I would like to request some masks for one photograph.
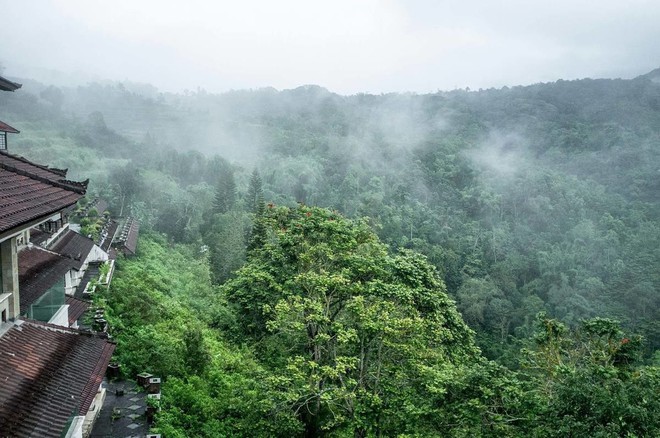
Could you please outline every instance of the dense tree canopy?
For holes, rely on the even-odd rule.
[[[275,207],[271,205],[260,219],[267,224],[265,244],[251,252],[247,262],[225,286],[228,301],[237,305],[244,332],[260,345],[263,361],[272,365],[275,374],[286,391],[292,409],[302,417],[308,436],[317,436],[328,430],[352,428],[359,437],[373,432],[388,435],[405,432],[407,423],[414,424],[435,413],[421,392],[429,372],[451,366],[460,367],[475,360],[478,354],[471,332],[463,322],[433,268],[421,256],[405,250],[392,257],[365,222],[352,222],[331,211],[301,206],[297,208]]]
[[[160,93],[143,84],[92,84],[76,88],[54,87],[25,79],[20,92],[0,94],[1,118],[22,131],[10,140],[9,151],[68,171],[71,179],[90,179],[90,195],[108,200],[111,214],[138,216],[142,230],[167,234],[147,240],[137,261],[120,261],[116,296],[109,295],[121,360],[131,372],[150,367],[168,377],[163,394],[172,393],[157,426],[168,436],[244,436],[253,425],[252,436],[295,436],[300,434],[446,436],[657,436],[657,369],[660,341],[660,148],[660,73],[656,71],[631,80],[579,80],[471,92],[460,90],[422,95],[401,94],[340,96],[315,85],[280,91],[269,89],[212,94],[201,91],[182,95]],[[98,231],[102,213],[82,224],[91,235]],[[540,326],[535,315],[546,314]]]

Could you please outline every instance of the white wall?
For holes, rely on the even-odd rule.
[[[85,418],[84,416],[75,416],[65,436],[65,438],[83,438],[83,426]]]
[[[57,325],[65,327],[69,327],[69,322],[68,311],[69,305],[66,304],[61,306],[59,310],[53,316],[48,322]]]

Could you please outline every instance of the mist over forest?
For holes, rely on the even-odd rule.
[[[270,88],[211,93],[201,89],[175,94],[141,83],[104,81],[74,87],[56,86],[27,78],[11,78],[23,84],[21,91],[0,94],[0,117],[22,132],[9,138],[9,152],[58,168],[68,168],[71,180],[90,179],[87,199],[105,198],[113,215],[138,217],[143,234],[136,260],[120,260],[117,283],[106,297],[123,367],[133,372],[149,370],[165,377],[163,410],[155,426],[168,436],[297,436],[652,436],[660,431],[660,353],[660,73],[658,69],[632,79],[585,79],[476,90],[462,89],[426,94],[405,93],[340,95],[313,84],[285,90]],[[324,313],[317,294],[336,304],[336,311]],[[382,342],[366,353],[355,346],[366,340]],[[307,338],[313,314],[316,333]],[[143,301],[157,303],[152,310],[138,304]]]

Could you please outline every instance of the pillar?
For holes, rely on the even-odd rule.
[[[2,293],[10,293],[9,302],[9,313],[8,318],[13,320],[20,315],[19,279],[18,270],[18,263],[16,237],[13,237],[0,243],[0,258],[2,273]]]

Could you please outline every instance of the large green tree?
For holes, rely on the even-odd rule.
[[[444,285],[425,258],[406,249],[392,256],[364,221],[351,221],[332,211],[300,205],[296,208],[270,207],[260,219],[266,228],[265,243],[251,252],[246,264],[225,287],[228,300],[237,306],[244,333],[259,347],[261,360],[272,368],[274,381],[281,389],[288,404],[305,424],[307,436],[318,436],[330,430],[358,435],[431,432],[440,424],[442,415],[441,394],[460,371],[478,362],[478,352],[471,332],[446,294]]]

